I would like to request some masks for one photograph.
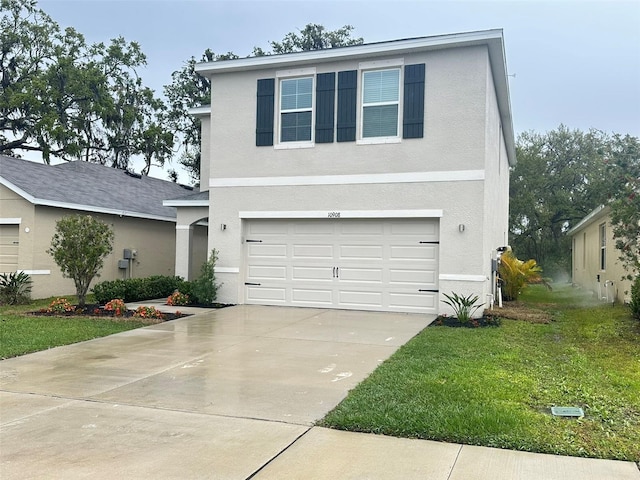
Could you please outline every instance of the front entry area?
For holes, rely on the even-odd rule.
[[[246,304],[279,305],[436,314],[438,306],[438,278],[439,220],[430,218],[351,218],[343,219],[247,219],[244,226],[245,265],[244,270],[244,299]]]

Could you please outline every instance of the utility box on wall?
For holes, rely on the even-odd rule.
[[[121,269],[127,269],[129,265],[129,261],[125,259],[120,259],[122,260],[118,260],[118,268]]]
[[[124,249],[123,254],[123,258],[126,259],[130,259],[134,258],[132,249]]]

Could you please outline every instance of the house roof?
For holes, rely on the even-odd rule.
[[[573,227],[567,231],[567,235],[571,236],[585,228],[590,225],[594,222],[599,220],[608,215],[610,211],[610,207],[605,205],[601,205],[592,211]]]
[[[515,138],[513,126],[504,42],[502,29],[487,30],[404,39],[351,46],[301,52],[200,63],[195,65],[195,71],[203,75],[270,68],[281,68],[334,61],[404,54],[414,52],[483,45],[487,46],[496,90],[497,100],[501,118],[509,162],[510,166],[516,164]],[[192,114],[206,115],[206,106]]]
[[[201,206],[204,207],[209,207],[209,191],[202,191],[204,192],[199,192],[188,195],[166,200],[163,201],[163,205],[173,207],[184,207],[182,206],[197,207]]]
[[[50,165],[0,155],[0,183],[33,204],[76,210],[166,221],[176,221],[176,209],[163,204],[163,199],[187,195],[189,191],[179,184],[146,176],[131,174],[121,170],[93,163],[79,161]]]

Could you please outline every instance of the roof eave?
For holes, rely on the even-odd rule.
[[[573,227],[567,231],[567,235],[572,235],[577,232],[581,230],[592,223],[604,217],[609,213],[610,209],[609,205],[601,205],[592,211]]]

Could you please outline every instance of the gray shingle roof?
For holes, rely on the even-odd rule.
[[[118,214],[125,216],[171,220],[176,218],[176,208],[163,206],[162,200],[190,195],[194,193],[175,183],[146,176],[138,178],[118,169],[81,161],[70,162],[52,166],[0,155],[0,183],[37,205],[47,205],[89,211]]]

